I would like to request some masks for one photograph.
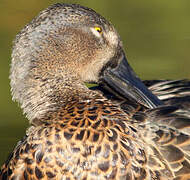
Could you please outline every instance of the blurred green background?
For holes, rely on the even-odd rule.
[[[92,8],[104,16],[114,24],[121,36],[126,50],[129,62],[137,73],[142,79],[173,79],[190,78],[190,74],[189,67],[190,63],[189,59],[190,37],[190,0],[185,0],[181,1],[177,0],[170,1],[152,0],[141,1],[137,0],[98,0],[94,1],[90,0],[72,0],[68,1],[58,1],[61,2],[78,3]],[[8,80],[12,41],[19,30],[43,9],[54,3],[59,2],[52,0],[32,0],[28,1],[24,0],[19,0],[15,1],[9,0],[1,0],[0,5],[0,80],[1,84],[0,103],[0,165],[7,157],[8,153],[12,150],[16,143],[25,133],[28,123],[17,104],[12,102],[10,93],[9,78]]]

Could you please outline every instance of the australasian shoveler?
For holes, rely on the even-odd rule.
[[[135,74],[127,62],[120,38],[115,29],[108,21],[91,9],[73,4],[56,4],[43,11],[35,18],[18,34],[14,43],[10,76],[13,98],[19,102],[30,123],[26,135],[17,145],[7,161],[2,167],[0,174],[0,179],[26,179],[56,179],[61,180],[78,179],[112,179],[133,180],[148,179],[185,180],[190,179],[190,119],[188,106],[190,101],[188,99],[190,94],[188,81],[146,81],[148,89]],[[94,82],[100,85],[92,89],[87,88],[84,83]],[[164,101],[161,101],[152,93],[150,89]],[[181,105],[185,102],[186,106]]]

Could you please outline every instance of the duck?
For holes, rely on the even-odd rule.
[[[113,179],[138,180],[148,179],[153,180],[190,180],[190,120],[187,106],[179,106],[185,101],[188,105],[188,100],[183,95],[189,93],[189,81],[141,81],[128,63],[120,37],[113,25],[92,9],[76,4],[57,3],[40,12],[31,22],[24,27],[16,37],[13,47],[10,76],[13,99],[19,103],[29,121],[29,126],[23,139],[19,141],[5,163],[1,166],[0,179],[14,179],[35,180],[39,179],[66,180],[94,180],[109,180]],[[92,88],[86,87],[86,83],[95,83],[99,86]]]

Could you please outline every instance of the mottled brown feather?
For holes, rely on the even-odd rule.
[[[177,110],[171,107],[163,107],[152,110],[139,110],[139,105],[133,106],[128,104],[128,109],[130,109],[127,114],[112,102],[103,98],[95,98],[79,102],[74,102],[69,104],[65,107],[60,108],[58,112],[50,112],[47,119],[41,119],[41,126],[31,126],[27,132],[27,137],[18,144],[10,160],[2,169],[2,177],[10,177],[8,178],[18,177],[21,179],[44,179],[48,178],[55,179],[67,178],[74,179],[145,179],[181,179],[188,179],[190,174],[189,154],[190,148],[190,136],[182,131],[167,123],[174,120],[179,121],[182,115],[178,115]],[[164,112],[166,108],[172,111]],[[186,116],[186,121],[190,119]]]

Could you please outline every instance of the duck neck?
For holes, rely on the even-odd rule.
[[[83,100],[88,99],[96,93],[90,90],[84,85],[78,81],[67,81],[63,81],[63,80],[59,78],[55,79],[38,79],[35,83],[34,79],[28,80],[33,82],[29,83],[26,84],[32,84],[32,86],[25,87],[21,97],[18,99],[22,99],[21,104],[21,106],[23,110],[30,122],[30,123],[34,123],[34,120],[46,118],[47,114],[47,112],[54,112],[58,111],[58,109],[66,107],[69,103],[72,104],[74,100],[75,102]]]

